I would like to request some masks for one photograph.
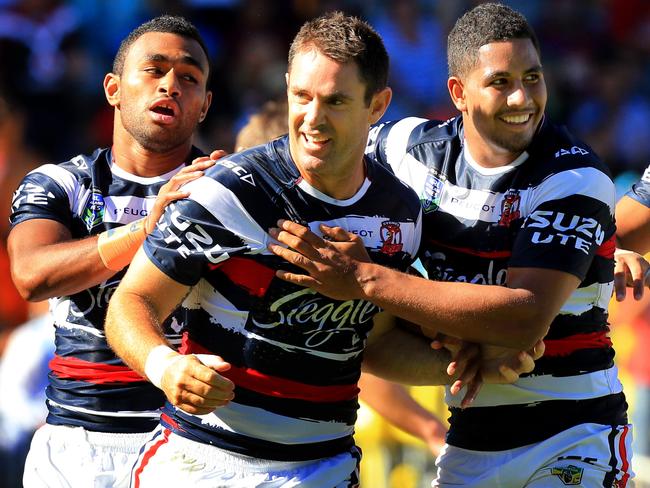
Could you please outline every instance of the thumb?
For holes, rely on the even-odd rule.
[[[221,372],[229,370],[231,367],[230,363],[225,362],[220,356],[208,354],[195,354],[194,356],[203,364],[208,367]]]

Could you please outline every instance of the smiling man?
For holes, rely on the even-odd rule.
[[[310,276],[279,271],[278,276],[340,299],[368,299],[385,310],[428,329],[477,342],[525,349],[544,337],[546,352],[531,375],[508,385],[485,385],[469,408],[463,408],[454,396],[447,396],[451,414],[447,444],[438,460],[438,475],[432,486],[496,487],[624,486],[633,475],[630,463],[631,428],[627,421],[626,402],[613,359],[614,351],[608,334],[607,311],[613,285],[614,217],[615,190],[608,171],[590,147],[544,117],[547,95],[537,38],[524,17],[507,6],[485,2],[466,13],[456,23],[448,37],[449,93],[460,115],[445,122],[408,118],[372,128],[367,154],[388,167],[419,194],[423,209],[423,242],[420,256],[430,279],[408,275],[359,259],[345,257],[337,244],[320,238],[294,223],[283,221],[276,237],[295,251],[275,245],[274,252],[306,270]],[[332,239],[349,245],[353,238],[338,230],[321,229]]]
[[[366,234],[365,245],[376,260],[403,270],[413,261],[420,239],[420,206],[416,195],[386,168],[363,158],[369,127],[381,118],[392,95],[387,85],[388,57],[380,37],[364,22],[337,12],[305,23],[291,46],[287,78],[290,135],[218,161],[205,176],[185,186],[191,197],[170,206],[114,294],[107,314],[106,331],[110,344],[127,363],[162,389],[169,400],[163,411],[160,428],[145,447],[133,470],[133,486],[270,486],[356,487],[360,454],[353,440],[361,362],[370,330],[381,309],[364,300],[336,301],[273,277],[281,261],[265,248],[270,239],[267,230],[280,218],[291,218],[315,226],[324,221]],[[159,325],[180,302],[186,318],[182,355],[172,351]],[[401,246],[384,253],[379,235],[388,222],[401,230]],[[421,339],[422,364],[430,364],[431,351],[427,342]],[[445,361],[436,362],[439,382],[446,382]]]
[[[51,363],[47,392],[48,422],[35,433],[25,467],[24,485],[30,487],[128,487],[130,468],[139,449],[157,423],[164,396],[148,381],[126,366],[108,347],[103,328],[107,304],[131,258],[155,224],[167,202],[188,194],[177,189],[182,183],[197,177],[213,162],[188,163],[202,154],[192,143],[193,133],[210,106],[211,94],[207,89],[209,66],[206,48],[196,28],[182,17],[162,16],[138,26],[121,44],[114,61],[113,70],[104,78],[104,90],[108,103],[114,108],[113,147],[97,149],[92,155],[78,155],[60,164],[46,164],[27,174],[13,197],[11,221],[13,226],[8,241],[13,280],[25,299],[40,301],[49,298],[56,338],[56,354]],[[176,345],[180,340],[178,328],[164,327],[168,339]]]

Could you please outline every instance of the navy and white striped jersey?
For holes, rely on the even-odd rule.
[[[95,431],[123,433],[128,432],[147,432],[156,427],[164,397],[161,391],[127,367],[109,348],[104,333],[104,323],[107,304],[124,273],[120,272],[104,282],[76,294],[51,299],[50,304],[55,330],[56,355],[50,363],[49,384],[46,391],[49,414],[46,421],[50,424],[80,426]],[[45,219],[57,221],[69,229],[73,239],[81,239],[131,222],[146,216],[152,207],[160,187],[183,167],[184,163],[174,170],[161,176],[144,178],[129,174],[113,163],[110,149],[97,149],[91,156],[80,155],[60,164],[46,164],[30,172],[22,181],[13,198],[11,224],[16,225],[31,219]],[[167,331],[170,342],[180,344],[180,324],[172,318]],[[195,147],[190,155],[192,159],[202,154]]]
[[[415,193],[383,166],[367,160],[367,178],[356,194],[347,200],[337,200],[320,192],[302,179],[289,153],[287,136],[221,160],[203,176],[185,186],[191,197],[169,206],[155,231],[145,240],[144,249],[153,263],[172,279],[193,287],[181,307],[187,314],[181,351],[185,353],[207,353],[219,355],[233,366],[223,374],[236,384],[234,401],[208,415],[194,416],[167,404],[161,417],[162,424],[187,438],[258,458],[281,460],[305,460],[331,456],[351,447],[357,407],[357,385],[364,346],[379,307],[364,300],[337,301],[323,296],[310,289],[289,284],[274,276],[277,269],[292,270],[292,266],[266,249],[271,237],[266,233],[281,218],[303,223],[320,235],[319,223],[341,227],[360,236],[373,260],[405,271],[416,257],[420,239],[420,204]]]
[[[513,385],[484,385],[472,408],[459,409],[460,396],[446,395],[452,416],[448,442],[459,447],[478,450],[502,450],[537,442],[576,424],[587,422],[610,424],[626,423],[626,404],[613,360],[614,352],[608,335],[607,310],[613,287],[614,218],[615,190],[607,169],[587,145],[544,120],[527,151],[508,166],[486,169],[473,161],[464,143],[462,118],[458,117],[441,123],[417,118],[409,118],[376,126],[371,131],[367,154],[389,167],[418,193],[423,209],[423,236],[420,256],[431,280],[506,285],[508,267],[556,269],[573,274],[581,280],[580,285],[562,307],[545,339],[546,351],[531,374],[523,376]]]
[[[645,170],[640,180],[634,184],[630,190],[625,195],[634,199],[645,206],[650,208],[650,165]]]

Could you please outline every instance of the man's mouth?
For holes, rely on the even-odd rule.
[[[515,125],[520,125],[526,123],[532,118],[533,114],[530,113],[526,114],[519,114],[501,115],[499,118],[508,124]]]
[[[177,110],[176,104],[169,102],[164,101],[160,101],[153,104],[150,108],[152,114],[155,121],[165,124],[171,123],[175,119]]]
[[[327,144],[331,139],[323,134],[310,134],[302,133],[303,137],[308,147],[321,148]]]

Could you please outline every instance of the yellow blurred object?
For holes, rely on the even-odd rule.
[[[420,481],[421,475],[414,466],[402,463],[393,468],[389,477],[389,488],[417,488]]]

